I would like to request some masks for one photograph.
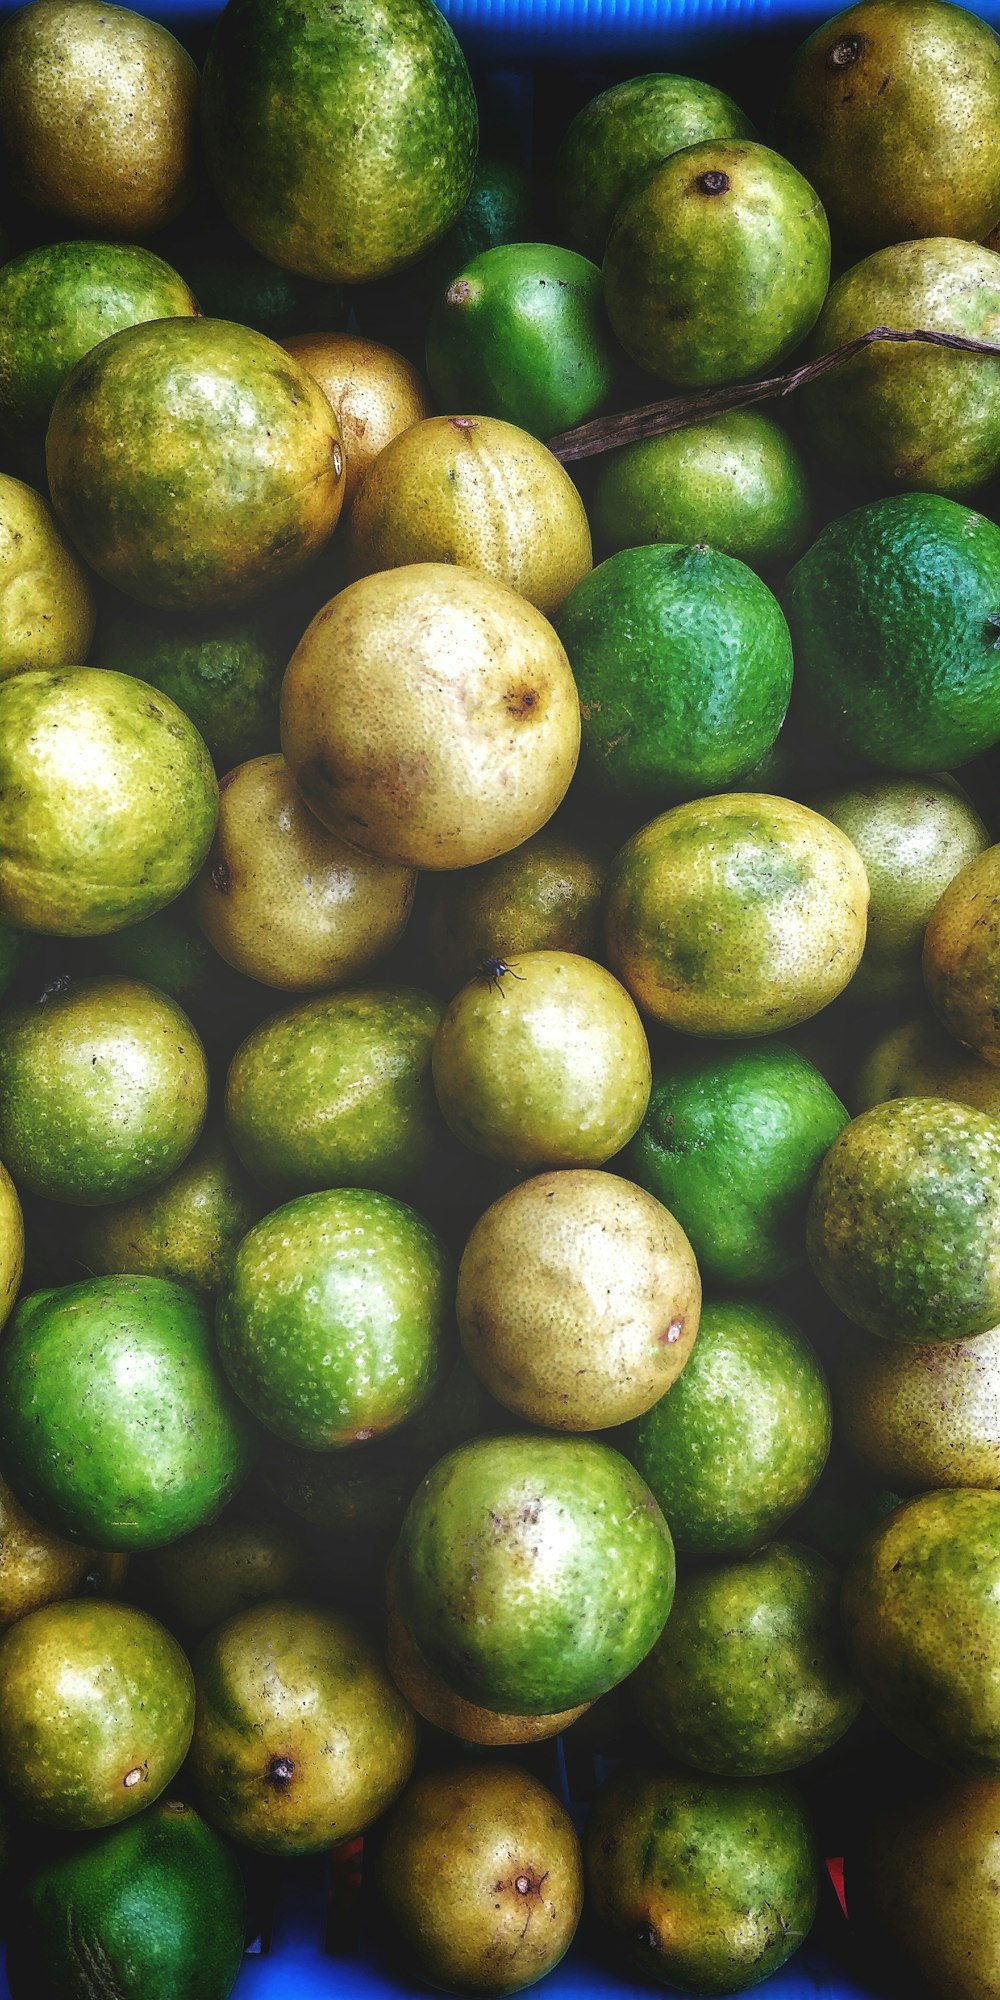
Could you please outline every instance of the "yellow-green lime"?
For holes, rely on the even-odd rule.
[[[930,918],[924,940],[923,955],[924,980],[930,1000],[949,1033],[967,1049],[996,1069],[1000,1063],[1000,846],[992,846],[969,862],[945,889]]]
[[[805,467],[795,443],[775,422],[753,409],[734,412],[626,446],[599,459],[591,506],[596,538],[608,551],[653,543],[705,543],[756,568],[778,563],[796,555],[807,537],[809,493]]]
[[[86,660],[94,633],[96,613],[89,577],[58,526],[46,501],[31,487],[5,473],[0,473],[0,679],[27,669],[81,665]]]

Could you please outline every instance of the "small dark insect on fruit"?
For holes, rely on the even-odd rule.
[[[486,979],[490,990],[498,990],[503,997],[502,979],[507,976],[520,980],[524,977],[519,974],[502,958],[481,952],[477,955],[476,966],[477,976]]]

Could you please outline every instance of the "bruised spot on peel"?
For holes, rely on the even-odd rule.
[[[509,690],[504,699],[507,712],[513,716],[519,718],[528,716],[537,708],[539,701],[538,692],[532,688]]]

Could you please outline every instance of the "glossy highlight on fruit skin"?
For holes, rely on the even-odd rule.
[[[846,1127],[829,1151],[814,1185],[807,1222],[807,1248],[814,1273],[839,1309],[870,1333],[910,1342],[951,1341],[977,1336],[1000,1324],[1000,1130],[995,1119],[968,1107],[938,1099],[912,1097],[889,1100],[864,1113]]]
[[[200,867],[211,841],[218,807],[217,783],[208,750],[191,722],[169,698],[130,676],[105,670],[71,667],[19,673],[0,683],[0,918],[14,925],[60,936],[93,936],[123,928],[161,910],[187,887]]]
[[[79,361],[56,398],[46,440],[47,473],[57,518],[97,574],[143,605],[179,609],[220,608],[250,601],[298,571],[324,546],[338,520],[343,500],[343,453],[334,412],[313,377],[279,346],[254,330],[221,320],[176,318],[125,328]]]
[[[604,899],[608,960],[642,1009],[655,1020],[687,1034],[720,1037],[761,1035],[781,1031],[818,1013],[843,990],[855,972],[864,948],[869,890],[860,856],[843,834],[818,814],[788,799],[764,794],[734,793],[696,800],[675,807],[632,835],[613,862]]]
[[[525,1433],[475,1439],[450,1452],[426,1475],[411,1501],[397,1546],[396,1579],[400,1614],[429,1665],[462,1695],[479,1705],[528,1714],[556,1711],[591,1701],[624,1679],[643,1658],[662,1628],[673,1598],[675,1568],[671,1533],[640,1475],[614,1450],[593,1440]]]
[[[366,852],[406,866],[439,870],[472,866],[515,848],[544,825],[564,797],[577,762],[580,726],[577,692],[563,648],[544,616],[505,586],[448,564],[426,563],[383,572],[350,585],[321,610],[303,636],[286,671],[281,700],[282,751],[307,804],[319,819]]]
[[[132,1606],[77,1600],[45,1606],[17,1622],[0,1640],[0,1771],[7,1792],[30,1818],[65,1832],[112,1826],[143,1811],[173,1779],[189,1748],[194,1718],[194,1679],[180,1646],[157,1621]]]
[[[641,1020],[625,988],[599,963],[567,952],[539,951],[485,966],[455,997],[438,1027],[432,1057],[433,1082],[444,1117],[459,1140],[473,1151],[522,1169],[600,1166],[630,1140],[648,1104],[651,1072],[649,1050]]]
[[[0,1463],[17,1496],[42,1523],[71,1538],[105,1550],[122,1551],[161,1546],[215,1516],[248,1474],[253,1457],[249,1426],[228,1390],[218,1361],[206,1307],[187,1287],[156,1278],[116,1275],[34,1293],[24,1300],[7,1327],[0,1351]]]
[[[470,1236],[459,1269],[456,1310],[465,1353],[495,1398],[518,1417],[556,1431],[588,1432],[610,1428],[638,1417],[670,1389],[688,1360],[697,1335],[702,1287],[690,1243],[674,1217],[655,1198],[615,1174],[585,1170],[544,1175],[522,1182],[485,1211]]]
[[[190,1767],[202,1810],[223,1832],[268,1854],[291,1855],[322,1851],[354,1837],[387,1808],[409,1778],[418,1745],[415,1716],[390,1679],[371,1641],[353,1619],[306,1601],[281,1599],[235,1615],[205,1637],[194,1656],[197,1703]]]
[[[842,1617],[850,1656],[867,1700],[881,1723],[918,1753],[958,1774],[1000,1773],[1000,1700],[993,1668],[1000,1626],[1000,1493],[950,1489],[923,1494],[898,1508],[869,1534],[853,1558],[843,1582]]]
[[[356,1445],[395,1428],[427,1402],[438,1372],[450,1292],[450,1274],[443,1248],[428,1224],[413,1209],[385,1194],[349,1188],[305,1195],[266,1216],[245,1236],[224,1278],[217,1303],[216,1330],[221,1359],[234,1388],[260,1422],[288,1443],[318,1450]]]

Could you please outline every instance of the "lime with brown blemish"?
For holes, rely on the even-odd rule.
[[[352,1618],[306,1602],[283,1599],[236,1614],[206,1637],[193,1658],[198,1695],[190,1768],[203,1812],[221,1831],[265,1853],[289,1855],[329,1849],[359,1834],[390,1805],[410,1775],[418,1745],[414,1714],[395,1687],[370,1640]]]
[[[836,1399],[839,1431],[850,1451],[879,1482],[901,1494],[941,1487],[1000,1487],[1000,1327],[975,1337],[952,1343],[917,1344],[877,1341],[859,1336],[845,1343],[836,1374]]]
[[[93,1993],[94,1965],[118,2000],[141,2000],[154,1991],[158,2000],[227,2000],[243,1961],[245,1892],[239,1864],[223,1840],[181,1799],[167,1796],[132,1823],[42,1861],[32,1869],[19,1903],[8,1946],[7,1973],[15,2000],[84,2000]]]
[[[426,563],[388,571],[355,582],[326,605],[306,631],[287,669],[281,697],[281,748],[306,802],[322,821],[363,851],[400,865],[438,870],[472,866],[514,849],[544,825],[563,798],[576,766],[580,727],[578,695],[564,651],[548,620],[507,586],[447,564]]]
[[[426,993],[404,988],[354,989],[302,1003],[259,1024],[235,1053],[226,1081],[225,1110],[227,1129],[242,1163],[260,1183],[286,1195],[337,1187],[374,1187],[393,1194],[417,1188],[443,1130],[431,1080],[431,1053],[442,1010],[439,1002]]]
[[[535,1776],[508,1763],[465,1763],[455,1768],[418,1775],[392,1810],[383,1829],[376,1868],[376,1890],[383,1910],[414,1974],[442,1991],[464,1995],[513,1995],[544,1976],[562,1959],[575,1933],[583,1909],[583,1868],[579,1842],[569,1812]]]
[[[649,823],[625,844],[611,867],[604,904],[609,961],[640,1007],[655,1020],[687,1034],[720,1037],[777,1033],[817,1014],[841,992],[855,973],[864,948],[869,891],[862,860],[848,839],[819,814],[788,799],[764,794],[734,793],[683,803]]]
[[[194,1718],[194,1682],[189,1664],[177,1643],[156,1620],[132,1606],[75,1600],[43,1607],[17,1622],[0,1640],[0,1770],[8,1796],[32,1819],[67,1833],[110,1826],[144,1811],[172,1781],[189,1748]]]
[[[819,1897],[821,1854],[806,1810],[792,1785],[774,1780],[736,1781],[627,1766],[606,1782],[590,1812],[584,1846],[588,1899],[625,1971],[642,1978],[701,1994],[730,1995],[775,1973],[801,1946],[812,1927]]]
[[[831,1443],[830,1395],[816,1355],[795,1323],[772,1306],[726,1299],[703,1304],[698,1338],[685,1369],[669,1391],[635,1424],[626,1448],[669,1521],[679,1552],[694,1555],[738,1554],[758,1548],[803,1504],[824,1470]]]
[[[457,1692],[478,1705],[523,1714],[550,1713],[592,1701],[631,1673],[659,1635],[673,1600],[675,1568],[670,1532],[648,1487],[620,1453],[593,1439],[524,1434],[477,1438],[452,1450],[425,1476],[410,1502],[397,1546],[396,1581],[400,1614],[427,1663]]]
[[[92,1210],[81,1218],[76,1238],[78,1253],[86,1269],[99,1276],[120,1273],[144,1274],[180,1282],[209,1297],[215,1293],[232,1253],[262,1210],[262,1198],[247,1179],[230,1144],[218,1128],[205,1133],[182,1164],[169,1178],[129,1201]]]
[[[351,510],[350,532],[354,564],[359,575],[418,562],[454,562],[509,586],[550,617],[591,567],[591,537],[584,504],[569,474],[537,438],[513,424],[485,416],[443,416],[416,423],[388,444],[368,471]]]
[[[0,1163],[0,1328],[4,1324],[15,1302],[20,1284],[24,1265],[24,1224],[19,1198],[13,1182],[5,1166]]]
[[[879,1721],[917,1753],[958,1773],[1000,1773],[1000,1698],[994,1666],[1000,1635],[1000,1492],[952,1489],[928,1492],[899,1507],[868,1535],[856,1553],[843,1580],[842,1613],[850,1656],[865,1696]]]
[[[57,392],[73,367],[102,340],[128,326],[152,320],[197,314],[197,300],[177,271],[151,251],[134,244],[71,241],[37,246],[4,264],[0,276],[0,431],[17,451],[41,447]]]
[[[35,1002],[8,1008],[0,1017],[0,1152],[23,1187],[50,1199],[100,1206],[130,1198],[164,1181],[185,1159],[200,1135],[207,1109],[208,1073],[203,1047],[184,1011],[157,989],[124,979],[100,979],[71,984]]]
[[[286,1442],[317,1450],[354,1445],[394,1429],[417,1412],[430,1395],[438,1374],[450,1300],[450,1273],[443,1248],[430,1226],[411,1208],[385,1194],[353,1187],[303,1196],[266,1216],[243,1239],[220,1287],[216,1332],[223,1364],[238,1394],[262,1423]]]
[[[626,195],[667,156],[703,140],[754,139],[754,126],[732,99],[710,84],[689,77],[657,72],[628,78],[589,100],[572,120],[559,145],[553,169],[553,197],[561,231],[572,248],[600,263],[616,212]]]
[[[282,341],[286,349],[317,381],[337,415],[345,457],[344,507],[349,509],[370,466],[394,439],[432,414],[429,390],[414,365],[390,347],[354,334],[318,332],[291,334]]]
[[[993,846],[969,862],[943,892],[931,915],[924,938],[923,967],[925,985],[932,1004],[948,1032],[967,1049],[994,1069],[1000,1067],[1000,846]]]
[[[306,1588],[315,1562],[303,1532],[273,1507],[240,1499],[215,1520],[161,1549],[151,1551],[132,1567],[132,1582],[157,1615],[184,1634],[204,1634],[228,1618],[259,1603],[292,1596]]]
[[[434,983],[449,995],[469,981],[487,959],[511,960],[524,953],[552,949],[596,958],[600,933],[600,903],[606,868],[599,856],[576,839],[547,828],[511,852],[477,868],[444,874],[433,884],[427,919],[427,952]]]
[[[786,1042],[773,1040],[741,1047],[677,1049],[663,1059],[655,1072],[649,1107],[623,1161],[630,1175],[675,1214],[688,1234],[704,1278],[728,1285],[760,1285],[786,1275],[805,1261],[804,1222],[811,1185],[824,1155],[849,1116],[820,1071]]]
[[[387,1578],[386,1663],[391,1676],[409,1704],[423,1720],[465,1742],[495,1748],[542,1742],[569,1728],[587,1710],[588,1704],[553,1714],[529,1716],[506,1714],[470,1702],[454,1692],[427,1664],[398,1613],[393,1563],[390,1559]]]
[[[639,1417],[670,1388],[687,1362],[695,1342],[701,1306],[701,1283],[691,1244],[672,1214],[644,1190],[612,1173],[582,1170],[537,1176],[521,1183],[487,1209],[469,1238],[460,1264],[456,1308],[465,1353],[493,1396],[516,1415],[549,1430],[586,1432],[609,1428]]]
[[[426,371],[436,403],[448,414],[471,412],[517,424],[541,439],[591,418],[612,394],[617,364],[602,302],[600,267],[575,251],[551,244],[520,241],[486,249],[464,264],[435,302],[427,325]]]
[[[851,998],[864,1004],[901,999],[919,992],[924,933],[937,901],[952,879],[989,844],[989,831],[965,794],[949,779],[886,778],[824,795],[814,801],[817,809],[846,834],[861,856],[871,891],[865,952],[848,990]]]
[[[454,998],[438,1029],[432,1060],[434,1086],[445,1118],[458,1139],[472,1150],[520,1169],[601,1165],[628,1143],[646,1110],[651,1078],[649,1051],[641,1021],[625,988],[601,964],[569,952],[541,951],[490,963]]]
[[[995,1117],[1000,1117],[1000,1070],[957,1044],[931,1016],[922,1015],[887,1028],[868,1051],[857,1073],[852,1100],[859,1113],[890,1098],[910,1096],[942,1098],[964,1104]]]
[[[93,665],[132,674],[169,696],[195,724],[220,772],[277,748],[280,682],[298,632],[297,622],[286,615],[281,602],[241,612],[193,615],[156,613],[106,591],[92,655]]]
[[[0,473],[0,679],[27,669],[76,666],[85,661],[93,638],[96,614],[90,581],[83,567],[58,526],[46,501],[31,487],[5,473]]]
[[[105,6],[98,0],[34,0],[6,23],[0,38],[0,120],[7,169],[18,194],[44,211],[64,218],[82,230],[114,237],[139,238],[159,229],[179,213],[194,192],[198,70],[188,51],[161,25],[119,5]]]
[[[773,421],[755,410],[742,410],[626,446],[599,459],[591,507],[596,540],[608,551],[656,543],[706,544],[757,569],[794,557],[806,539],[810,502],[805,467],[791,438]]]
[[[830,278],[830,234],[823,208],[813,188],[787,159],[753,140],[706,139],[672,154],[626,195],[612,223],[603,268],[604,297],[612,329],[636,364],[680,387],[705,388],[741,380],[773,366],[803,340],[818,318]]]
[[[777,143],[815,184],[837,233],[860,246],[895,244],[906,238],[983,238],[1000,217],[1000,57],[992,28],[969,11],[934,0],[862,0],[826,21],[801,46],[792,61],[778,114]]]
[[[815,1274],[840,1311],[868,1331],[890,1339],[920,1343],[951,1342],[985,1333],[1000,1324],[1000,1127],[995,1119],[966,1106],[931,1098],[903,1097],[881,1103],[856,1118],[836,1139],[821,1167],[811,1197],[807,1225],[808,1253]]]
[[[245,762],[222,779],[215,837],[192,896],[196,919],[216,951],[237,970],[269,987],[306,992],[339,985],[365,971],[399,939],[409,917],[416,885],[413,870],[364,853],[319,821],[305,804],[283,757],[277,752]]]
[[[883,488],[920,490],[959,497],[973,493],[993,476],[1000,462],[1000,421],[997,416],[998,365],[983,356],[921,343],[874,343],[809,388],[803,400],[807,436],[837,470]],[[811,338],[811,355],[825,356],[875,327],[916,328],[997,344],[1000,333],[1000,256],[976,243],[936,237],[931,240],[892,244],[843,273],[832,286]]]
[[[343,452],[335,415],[315,379],[278,345],[255,331],[223,320],[174,318],[126,328],[103,342],[74,367],[57,396],[46,440],[47,471],[56,514],[72,541],[99,575],[142,604],[175,609],[219,608],[250,601],[298,571],[325,545],[338,519],[343,499]]]
[[[154,913],[176,898],[195,876],[209,847],[217,813],[217,785],[208,750],[192,724],[167,696],[124,674],[80,667],[19,673],[0,683],[0,917],[17,926],[63,936],[89,936],[119,929]]]
[[[732,784],[754,772],[772,747],[785,716],[792,685],[792,650],[784,615],[771,591],[748,566],[711,548],[699,537],[697,545],[665,544],[620,550],[575,584],[555,620],[579,689],[582,727],[579,779],[637,814]]]
[[[724,1777],[759,1777],[794,1770],[823,1754],[839,1740],[859,1714],[863,1700],[843,1660],[838,1618],[839,1576],[831,1563],[813,1550],[790,1541],[778,1541],[738,1562],[714,1564],[682,1575],[665,1630],[629,1684],[641,1719],[660,1748],[683,1765]]]
[[[186,1287],[157,1278],[117,1275],[34,1293],[24,1300],[8,1326],[0,1353],[3,1388],[0,1422],[0,1462],[18,1499],[47,1527],[102,1550],[127,1551],[164,1545],[214,1517],[249,1473],[252,1457],[249,1424],[228,1390],[218,1360],[207,1306]]]

